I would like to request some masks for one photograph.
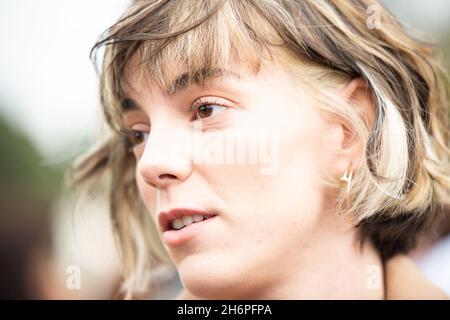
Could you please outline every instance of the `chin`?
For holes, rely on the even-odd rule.
[[[195,259],[187,259],[178,266],[178,272],[182,283],[185,289],[195,296],[206,299],[231,299],[243,293],[242,285],[248,281],[240,281],[244,278],[239,272],[240,269],[235,266],[231,266],[227,263],[224,263],[220,261],[214,262],[204,257],[202,261]]]

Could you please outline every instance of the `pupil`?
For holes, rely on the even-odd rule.
[[[131,134],[131,140],[130,138],[132,144],[135,145],[136,145],[142,142],[142,133],[138,131],[133,131]]]
[[[212,112],[212,108],[208,108],[210,107],[203,105],[205,106],[201,106],[198,111],[200,117],[203,118],[210,116]]]

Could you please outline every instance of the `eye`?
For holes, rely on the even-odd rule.
[[[195,111],[194,120],[199,120],[207,118],[214,118],[227,109],[227,107],[222,104],[212,101],[200,101],[196,103],[195,103],[193,107],[190,107],[190,110],[194,110]]]
[[[133,148],[142,144],[147,140],[149,133],[149,129],[143,127],[146,127],[142,125],[136,125],[135,127],[128,131],[127,136],[127,138]]]

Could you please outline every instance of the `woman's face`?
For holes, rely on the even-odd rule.
[[[195,86],[184,88],[169,95],[161,91],[153,82],[131,77],[132,90],[128,93],[130,99],[124,117],[135,143],[134,152],[137,159],[136,179],[141,197],[161,232],[162,240],[178,271],[185,288],[193,294],[204,297],[257,296],[275,285],[289,281],[289,276],[302,268],[326,240],[330,242],[335,216],[327,211],[326,190],[319,181],[323,168],[332,169],[330,144],[326,142],[325,124],[314,106],[295,88],[293,79],[279,64],[273,63],[270,67],[264,68],[255,76],[238,70],[242,76],[237,79],[229,69],[220,77],[209,79],[207,87]],[[209,219],[191,223],[202,219],[205,214]]]

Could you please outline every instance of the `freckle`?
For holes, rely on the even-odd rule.
[[[259,238],[257,241],[258,244],[262,242],[261,238],[260,240]]]

